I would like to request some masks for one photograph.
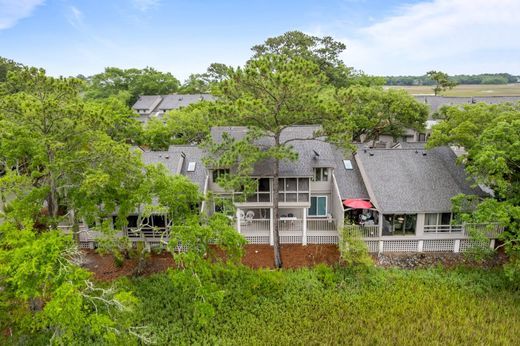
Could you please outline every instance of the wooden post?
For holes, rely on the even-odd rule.
[[[241,223],[240,214],[240,210],[238,207],[236,212],[237,224],[237,229],[238,233],[241,233]]]
[[[417,251],[419,252],[423,252],[423,240],[419,240],[418,243],[418,247]]]
[[[460,251],[460,239],[456,239],[454,242],[454,253],[459,253]]]
[[[269,234],[269,242],[272,247],[274,244],[274,221],[273,208],[270,208],[270,218],[269,229],[270,233]]]
[[[301,210],[303,210],[303,222],[302,239],[302,245],[306,246],[307,244],[307,217],[305,208]]]
[[[491,239],[490,242],[490,249],[493,250],[495,249],[495,239]]]

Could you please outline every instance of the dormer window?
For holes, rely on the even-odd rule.
[[[328,174],[329,176],[328,168],[320,167],[315,167],[314,170],[313,181],[320,182],[324,182],[328,181]]]

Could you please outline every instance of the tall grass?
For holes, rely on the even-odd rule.
[[[120,283],[130,287],[141,300],[142,306],[135,320],[151,326],[158,344],[279,345],[351,344],[358,345],[384,345],[388,344],[411,345],[500,344],[505,345],[517,343],[520,338],[520,293],[509,288],[503,273],[478,270],[460,270],[446,271],[439,269],[409,271],[374,269],[363,271],[352,271],[342,268],[333,269],[322,266],[292,271],[256,271],[243,267],[233,268],[216,266],[199,277],[203,285],[197,288],[191,272],[172,271],[146,278]],[[200,287],[205,289],[213,310],[207,319],[200,319],[200,304],[205,301]]]

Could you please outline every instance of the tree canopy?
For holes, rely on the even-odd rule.
[[[127,69],[122,69],[114,67],[107,67],[104,72],[92,76],[87,79],[87,87],[85,92],[85,96],[90,99],[107,98],[111,96],[117,96],[125,100],[128,106],[132,106],[137,100],[140,95],[172,94],[180,88],[180,82],[169,72],[166,73],[158,71],[153,68],[149,67],[142,69],[133,68]]]
[[[280,36],[268,38],[263,44],[256,45],[251,48],[254,53],[253,60],[265,55],[283,55],[291,58],[298,57],[310,61],[318,66],[319,70],[325,75],[331,85],[338,87],[344,87],[355,84],[368,85],[380,85],[384,83],[384,79],[375,77],[370,77],[359,71],[355,71],[352,67],[347,67],[339,55],[347,48],[345,44],[335,40],[331,36],[320,37],[307,35],[299,31],[289,31]]]
[[[441,145],[453,145],[462,146],[466,152],[461,158],[469,175],[475,178],[477,182],[490,188],[494,193],[494,198],[478,201],[476,208],[473,213],[465,215],[468,220],[479,223],[499,222],[509,230],[503,234],[507,252],[511,255],[510,275],[520,282],[520,104],[507,104],[489,105],[481,103],[473,105],[466,105],[462,108],[456,107],[445,107],[439,112],[443,120],[433,128],[433,132],[428,143],[429,147]],[[468,199],[463,196],[458,199],[463,212]]]
[[[343,117],[346,123],[352,123],[352,138],[356,141],[366,142],[371,141],[375,141],[380,135],[385,134],[390,135],[395,139],[400,139],[405,133],[406,129],[414,129],[420,131],[424,129],[424,125],[428,117],[429,110],[427,106],[418,102],[404,90],[397,90],[391,89],[387,90],[377,87],[353,86],[349,88],[342,88],[335,93],[336,111],[338,115]]]
[[[450,80],[448,74],[441,71],[435,71],[433,70],[426,73],[427,76],[432,79],[435,83],[435,85],[433,89],[434,90],[434,94],[437,95],[446,90],[451,89],[457,85],[454,81]]]

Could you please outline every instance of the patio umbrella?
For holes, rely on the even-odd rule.
[[[359,199],[347,199],[343,201],[344,206],[354,209],[369,209],[373,208],[373,205],[368,201],[363,200]]]

